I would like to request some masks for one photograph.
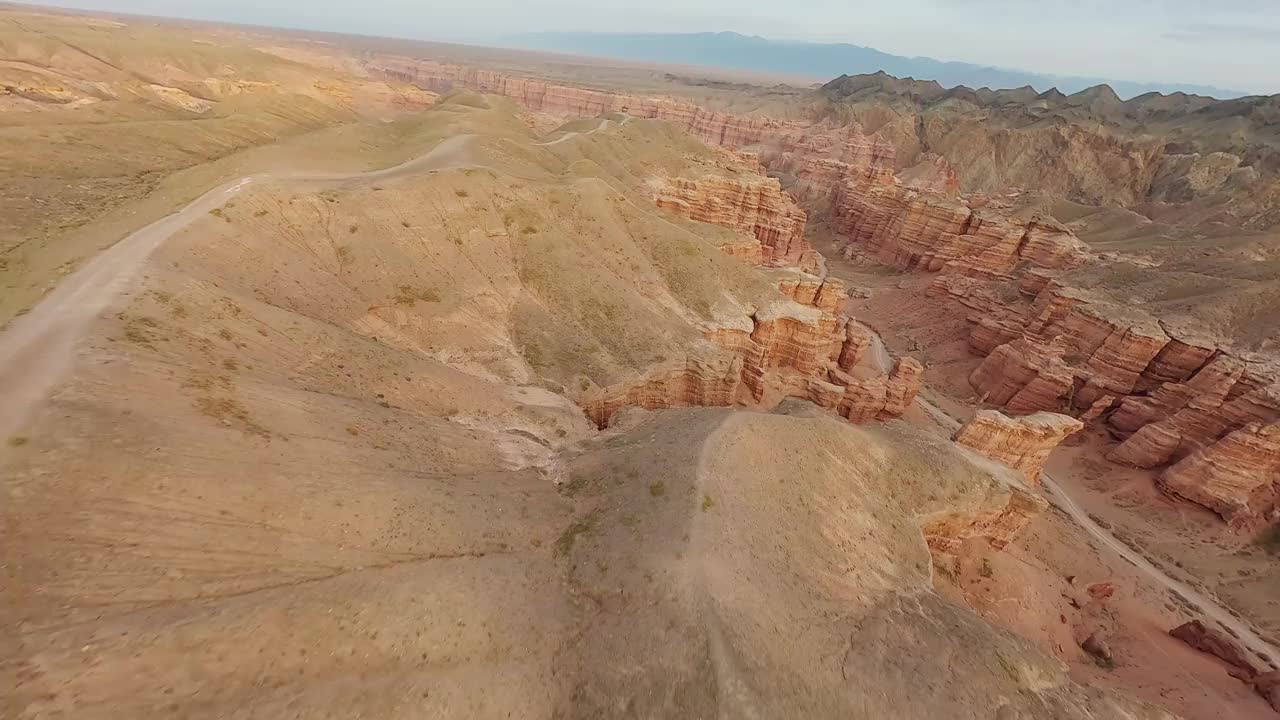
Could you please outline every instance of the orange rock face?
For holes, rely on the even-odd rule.
[[[907,187],[890,173],[874,169],[848,181],[839,196],[837,208],[838,229],[848,242],[849,251],[859,250],[902,269],[934,272],[943,271],[980,276],[1005,276],[1020,262],[1029,262],[1044,268],[1069,268],[1080,264],[1086,259],[1086,247],[1072,232],[1049,217],[1023,221],[1002,210],[990,207],[973,208],[965,202],[938,192]]]
[[[1038,343],[1023,337],[996,347],[970,376],[970,383],[985,402],[1004,407],[1015,413],[1024,413],[1059,410],[1066,406],[1074,385],[1074,372],[1063,362],[1063,348]]]
[[[1209,340],[1168,330],[1152,319],[1098,301],[1053,279],[1053,270],[1076,267],[1088,259],[1086,248],[1068,228],[1047,217],[1023,219],[983,196],[957,197],[957,175],[944,158],[925,156],[897,177],[895,151],[889,142],[867,136],[856,124],[834,127],[717,112],[666,98],[638,97],[554,84],[490,71],[415,59],[383,56],[365,63],[369,71],[440,92],[462,87],[506,97],[542,116],[593,116],[613,112],[671,122],[710,145],[753,151],[750,161],[794,178],[797,193],[832,200],[838,227],[849,247],[904,269],[940,273],[929,294],[959,302],[973,311],[970,348],[986,358],[969,380],[986,401],[1018,414],[1052,411],[1079,413],[1089,422],[1101,419],[1122,442],[1110,455],[1115,461],[1147,467],[1178,465],[1168,472],[1168,489],[1233,517],[1265,513],[1265,490],[1246,488],[1238,478],[1254,471],[1260,434],[1280,419],[1279,371],[1245,367]],[[743,328],[707,331],[711,342],[731,352],[727,360],[710,354],[652,371],[649,376],[597,398],[590,414],[601,423],[621,405],[715,404],[758,401],[782,394],[807,397],[854,420],[893,416],[909,403],[919,383],[918,365],[903,359],[890,373],[858,376],[872,340],[862,329],[838,316],[836,293],[816,278],[783,290],[798,305],[763,309]],[[733,229],[756,241],[727,244],[722,250],[756,264],[798,268],[821,277],[821,259],[803,240],[805,216],[777,182],[761,175],[759,179],[687,178],[672,180],[657,193],[658,205],[691,218]]]
[[[1041,277],[1024,278],[1020,288],[1033,290],[1028,303],[1003,303],[992,287],[972,278],[943,275],[931,285],[930,294],[952,298],[974,311],[969,347],[986,358],[970,377],[970,383],[985,401],[1017,413],[1072,410],[1089,423],[1109,412],[1105,427],[1122,442],[1107,454],[1113,462],[1152,469],[1176,463],[1183,465],[1164,486],[1172,493],[1216,510],[1234,524],[1248,524],[1267,514],[1274,505],[1275,472],[1265,481],[1246,481],[1267,464],[1253,456],[1260,439],[1253,426],[1264,428],[1280,420],[1280,386],[1275,368],[1246,362],[1199,338],[1173,337],[1151,318],[1092,301],[1088,296]],[[1197,461],[1190,460],[1192,453],[1203,453]]]
[[[1277,494],[1280,490],[1280,423],[1265,425],[1255,423],[1229,433],[1220,440],[1189,455],[1165,471],[1158,479],[1158,484],[1166,491],[1212,509],[1234,526],[1248,527],[1261,518],[1266,518],[1276,508]]]
[[[894,147],[886,141],[870,138],[854,126],[834,128],[757,116],[746,117],[708,110],[693,104],[663,98],[639,97],[548,83],[492,71],[411,58],[382,56],[365,64],[370,72],[439,92],[462,88],[509,97],[523,107],[534,112],[583,117],[590,117],[613,112],[625,113],[634,117],[663,120],[679,126],[707,144],[732,148],[761,146],[773,159],[787,153],[825,157],[852,168],[893,167],[895,160]]]
[[[615,412],[628,404],[653,409],[695,405],[770,404],[784,397],[801,397],[855,422],[899,418],[913,402],[920,387],[923,368],[914,358],[900,358],[890,372],[861,380],[840,369],[841,357],[855,364],[872,339],[855,324],[838,314],[839,301],[845,296],[843,283],[833,278],[822,279],[799,271],[781,280],[778,288],[786,298],[759,310],[749,319],[750,328],[727,327],[711,329],[705,333],[711,349],[703,348],[687,361],[654,369],[637,381],[620,383],[582,401],[588,416],[603,428]]]
[[[760,245],[759,263],[777,266],[804,266],[813,253],[804,237],[806,214],[782,188],[776,179],[767,177],[739,178],[709,176],[699,179],[674,179],[659,190],[656,199],[657,206],[696,220],[729,228],[755,237]]]
[[[737,399],[741,383],[742,357],[731,353],[691,353],[689,357],[678,363],[652,370],[637,382],[620,384],[607,389],[599,395],[581,402],[588,417],[600,427],[606,426],[613,414],[624,407],[633,406],[651,409],[697,406],[726,406],[734,404]]]
[[[1051,452],[1067,437],[1083,428],[1083,423],[1069,416],[1044,412],[1013,418],[993,410],[981,410],[954,434],[953,440],[974,450],[985,456],[1019,471],[1032,486],[1038,485],[1043,466]]]
[[[900,417],[913,402],[922,384],[923,367],[915,358],[905,357],[898,360],[890,374],[860,381],[854,380],[844,384],[837,406],[838,413],[852,422],[864,422],[872,420],[886,420]],[[838,371],[832,371],[833,378],[844,379]],[[839,380],[835,385],[842,385]]]
[[[1048,504],[1038,493],[1010,484],[1007,498],[1001,503],[991,503],[988,507],[971,509],[957,508],[928,519],[922,524],[922,530],[936,563],[945,563],[956,556],[959,548],[970,538],[980,537],[988,539],[991,545],[997,549],[1004,549],[1034,517],[1047,510]]]

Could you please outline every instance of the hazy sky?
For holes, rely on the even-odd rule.
[[[509,33],[550,30],[641,31],[735,31],[774,38],[857,43],[897,54],[920,55],[1057,74],[1203,84],[1262,93],[1280,93],[1280,0],[796,0],[538,0],[48,0],[45,4],[414,38],[481,42]]]

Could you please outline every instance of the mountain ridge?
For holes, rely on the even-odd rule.
[[[819,78],[884,72],[897,77],[927,78],[949,88],[959,86],[1009,89],[1030,86],[1040,92],[1056,89],[1068,95],[1105,84],[1124,100],[1150,93],[1199,95],[1219,99],[1231,99],[1250,95],[1244,91],[1203,85],[1058,75],[917,56],[894,55],[871,47],[852,44],[776,40],[722,30],[718,32],[675,33],[534,32],[501,37],[503,45],[527,49],[576,53],[631,60],[715,66],[743,70],[783,73]]]

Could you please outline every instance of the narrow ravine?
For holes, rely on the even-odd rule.
[[[1242,644],[1261,659],[1265,659],[1274,668],[1280,657],[1275,648],[1261,637],[1249,623],[1235,616],[1215,599],[1170,576],[1163,570],[1095,522],[1089,515],[1068,493],[1062,484],[1046,472],[1041,477],[1046,499],[1068,516],[1092,538],[1160,585],[1195,606],[1198,611],[1224,628]],[[949,431],[958,430],[963,423],[918,394],[915,402],[934,420]],[[878,348],[887,355],[882,338],[864,324],[858,324],[873,335],[872,349]]]

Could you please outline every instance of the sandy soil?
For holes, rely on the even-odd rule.
[[[1102,439],[1092,435],[1082,444],[1065,446],[1052,456],[1044,479],[1055,512],[1041,519],[1006,553],[976,547],[957,577],[943,583],[985,617],[1009,626],[1071,664],[1077,676],[1130,689],[1189,718],[1218,718],[1226,706],[1238,717],[1274,718],[1274,711],[1249,688],[1226,673],[1227,666],[1167,636],[1167,630],[1191,618],[1208,616],[1274,666],[1275,658],[1271,607],[1280,594],[1257,586],[1225,595],[1221,579],[1257,578],[1265,584],[1275,562],[1259,552],[1239,552],[1250,545],[1224,538],[1221,523],[1207,511],[1167,498],[1156,491],[1151,478],[1098,461]],[[967,349],[968,322],[922,297],[930,277],[902,275],[873,261],[845,261],[821,225],[815,225],[809,238],[827,257],[831,274],[870,291],[870,298],[849,300],[849,312],[880,332],[892,352],[915,356],[926,365],[925,385],[909,420],[949,435],[977,404],[966,378],[981,361]],[[1065,598],[1079,593],[1064,581],[1076,577],[1078,587],[1105,580],[1117,584],[1118,593],[1103,611],[1084,618]],[[1098,628],[1107,632],[1118,659],[1115,668],[1100,668],[1078,646]],[[1183,518],[1180,528],[1166,519],[1171,513]],[[1118,503],[1116,493],[1129,495]]]

